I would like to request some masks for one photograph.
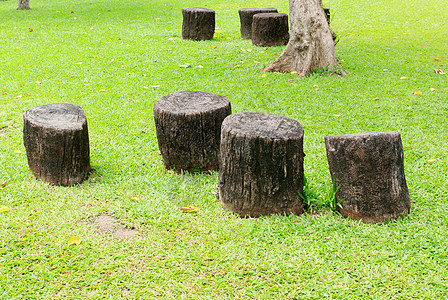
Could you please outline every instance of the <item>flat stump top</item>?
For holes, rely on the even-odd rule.
[[[288,18],[288,14],[284,13],[261,13],[254,15],[254,18],[261,19],[271,18],[272,19],[284,18]]]
[[[210,12],[208,13],[214,12],[214,10],[205,8],[193,7],[186,7],[188,8],[184,8],[183,7],[182,12],[203,12],[205,13]]]
[[[256,137],[277,139],[302,138],[304,133],[303,128],[300,123],[293,119],[278,115],[266,113],[237,113],[229,116],[225,119],[222,126],[230,129],[231,133],[238,135]]]
[[[206,92],[192,91],[182,91],[169,94],[156,101],[154,105],[154,109],[176,114],[188,115],[193,114],[204,113],[224,108],[230,105],[230,103],[227,97]]]
[[[86,117],[82,109],[75,105],[67,103],[54,103],[52,104],[42,105],[28,109],[25,113],[26,120],[35,126],[45,128],[59,130],[83,130],[83,124],[87,123]]]
[[[239,12],[247,13],[266,12],[277,12],[277,10],[276,8],[268,7],[259,7],[255,8],[245,8],[239,9]]]

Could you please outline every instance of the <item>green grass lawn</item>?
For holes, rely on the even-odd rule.
[[[269,6],[288,13],[288,1],[224,1],[64,0],[56,1],[30,0],[31,11],[16,11],[17,1],[0,1],[0,183],[7,182],[0,190],[0,206],[6,206],[11,210],[0,214],[0,299],[100,299],[322,299],[448,299],[448,86],[448,75],[436,74],[434,68],[447,72],[448,1],[351,0],[324,0],[324,5],[332,9],[332,28],[341,37],[336,50],[348,77],[340,78],[315,74],[303,79],[293,74],[263,73],[263,69],[282,52],[282,47],[262,48],[240,38],[238,8]],[[191,176],[165,173],[157,145],[152,109],[155,101],[166,94],[184,90],[198,90],[228,96],[234,112],[269,112],[290,117],[300,122],[305,130],[305,173],[310,187],[318,196],[312,211],[300,216],[241,219],[222,209],[215,195],[218,174]],[[325,195],[330,183],[323,136],[380,130],[400,131],[404,145],[405,169],[412,204],[410,216],[389,224],[367,225],[334,215],[326,205]],[[83,184],[67,188],[50,186],[35,179],[28,167],[22,138],[23,114],[27,108],[54,102],[70,102],[83,108],[88,119],[92,166],[96,171]],[[207,7],[216,10],[216,35],[212,41],[193,42],[181,40],[182,8],[189,6]],[[140,231],[136,237],[124,241],[100,232],[86,220],[101,214],[113,215],[123,224]],[[200,210],[195,214],[184,214],[179,207],[196,204]],[[79,236],[82,244],[67,246],[71,236]]]

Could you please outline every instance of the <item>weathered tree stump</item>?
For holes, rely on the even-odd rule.
[[[90,156],[88,130],[86,117],[83,111],[80,107],[66,103],[56,103],[40,106],[29,109],[24,113],[24,124],[23,137],[26,150],[29,168],[34,172],[35,177],[51,184],[65,186],[69,186],[80,183],[85,179],[91,168],[90,163]]]
[[[262,8],[247,8],[239,9],[239,14],[241,27],[240,28],[241,33],[241,37],[245,39],[251,39],[252,33],[252,25],[253,17],[255,14],[266,13],[278,13],[277,9],[275,8],[266,7]]]
[[[303,138],[304,132],[302,126],[296,121],[287,117],[264,113],[237,113],[226,118],[222,124],[221,137],[220,166],[218,192],[224,209],[229,209],[243,217],[258,217],[262,215],[279,214],[299,214],[303,213],[305,206],[299,194],[303,192],[304,176],[303,161],[304,157],[303,148]]]
[[[361,220],[365,223],[371,223],[386,222],[408,214],[410,209],[410,198],[404,173],[403,150],[400,133],[396,132],[369,132],[364,133],[330,136],[325,137],[325,141],[330,172],[334,186],[337,190],[336,201],[342,201],[337,209],[344,216],[357,220]]]
[[[204,92],[192,91],[183,91],[166,95],[155,102],[154,109],[154,117],[159,148],[165,165],[167,169],[174,169],[179,173],[183,170],[188,172],[216,170],[219,166],[219,155],[221,124],[226,117],[231,114],[231,106],[227,97]]]
[[[253,16],[252,29],[252,43],[257,46],[274,46],[287,45],[289,38],[289,34],[288,15],[284,13],[261,13]]]
[[[183,16],[182,35],[182,39],[188,39],[197,41],[204,40],[211,40],[213,37],[215,29],[215,11],[210,9],[193,7],[188,8],[183,8],[182,11]]]

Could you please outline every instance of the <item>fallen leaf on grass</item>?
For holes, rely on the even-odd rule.
[[[0,213],[2,213],[6,212],[10,210],[9,208],[5,206],[1,206],[0,209]]]
[[[21,150],[14,150],[14,153],[19,154],[21,153]]]
[[[31,32],[35,31],[31,28],[28,28],[29,33],[30,32]]]
[[[422,92],[420,91],[415,91],[410,94],[418,95],[422,95]]]
[[[441,59],[439,58],[434,58],[435,61],[441,61]]]
[[[6,91],[2,91],[2,95],[6,95],[8,93]]]
[[[6,181],[0,184],[0,188],[3,188],[5,185],[6,187],[7,181]]]
[[[262,74],[261,77],[267,77],[267,74]]]
[[[408,79],[408,77],[402,77],[399,79],[403,80]]]
[[[438,69],[434,69],[434,72],[437,74],[445,75],[447,73],[443,72],[443,71],[444,70]]]
[[[430,88],[430,91],[436,91],[438,90],[434,88]]]
[[[72,236],[68,242],[68,246],[70,246],[74,244],[79,245],[81,242],[80,238],[76,236],[73,236],[73,238]]]
[[[431,159],[426,162],[430,163],[433,163],[437,160],[435,159]]]
[[[186,207],[181,207],[181,209],[184,213],[185,212],[189,213],[196,212],[200,209],[199,208],[193,205],[190,205]]]

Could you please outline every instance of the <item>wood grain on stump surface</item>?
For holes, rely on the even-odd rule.
[[[252,27],[252,43],[257,46],[275,46],[286,45],[289,40],[289,32],[288,15],[284,13],[261,13],[253,16]]]
[[[404,156],[400,133],[396,132],[370,132],[364,133],[330,136],[325,137],[327,155],[330,171],[334,186],[339,189],[336,195],[336,201],[343,201],[338,209],[342,215],[368,223],[386,222],[408,214],[410,207],[410,198],[406,182],[404,170]]]
[[[221,137],[220,167],[219,180],[219,195],[224,209],[230,209],[239,215],[255,217],[272,214],[302,214],[305,205],[298,194],[303,192],[303,138],[304,132],[302,126],[296,121],[286,117],[264,113],[237,113],[226,118],[222,124]]]
[[[276,8],[266,7],[260,7],[256,8],[247,8],[239,9],[240,24],[241,28],[240,26],[241,37],[245,39],[251,39],[252,33],[252,25],[253,17],[255,14],[266,13],[276,13],[278,12]]]
[[[210,9],[194,7],[190,7],[188,8],[183,8],[182,11],[183,16],[182,33],[182,38],[187,39],[199,41],[202,40],[211,40],[213,37],[215,29],[215,11]]]
[[[175,169],[178,173],[182,170],[187,171],[205,171],[218,169],[219,165],[219,152],[221,125],[223,121],[231,112],[231,108],[230,103],[227,97],[206,92],[192,91],[182,91],[173,93],[165,96],[156,101],[154,108],[154,116],[159,147],[162,157],[167,169]]]
[[[24,130],[23,135],[29,167],[33,172],[36,177],[46,182],[57,185],[68,186],[82,182],[90,171],[90,155],[87,122],[86,116],[80,107],[66,103],[55,103],[31,108],[24,113]]]

